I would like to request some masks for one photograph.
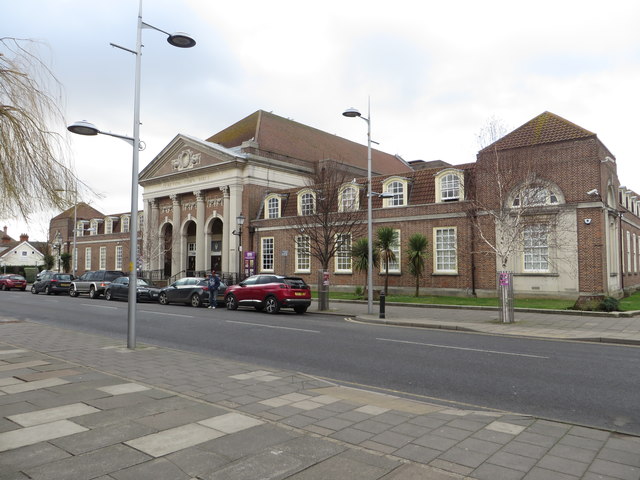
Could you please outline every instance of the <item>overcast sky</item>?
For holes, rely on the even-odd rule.
[[[229,3],[212,0],[145,0],[142,20],[163,30],[189,32],[198,42],[192,50],[170,47],[163,33],[143,30],[141,136],[147,147],[140,155],[140,171],[180,132],[204,139],[257,110],[262,109],[366,145],[366,123],[340,115],[345,108],[354,106],[366,115],[367,99],[370,95],[372,135],[381,150],[407,159],[442,160],[455,164],[473,162],[478,149],[477,134],[491,116],[499,119],[512,130],[547,110],[596,133],[617,159],[620,182],[640,192],[639,134],[640,130],[640,3],[636,0],[540,0],[532,3],[507,0],[418,1],[332,0],[309,2],[298,0],[238,0]],[[66,122],[86,119],[106,131],[132,136],[135,56],[108,45],[112,42],[134,50],[139,0],[82,1],[78,0],[2,0],[0,35],[40,40],[47,46],[41,51],[64,87]],[[106,136],[84,137],[68,134],[69,151],[79,177],[104,198],[85,198],[106,215],[130,211],[131,147],[126,143]],[[45,240],[49,217],[60,212],[47,212],[29,224],[11,219],[0,219],[14,239],[26,231],[32,240]]]

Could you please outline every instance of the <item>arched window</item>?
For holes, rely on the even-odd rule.
[[[271,219],[280,218],[281,214],[281,201],[280,197],[276,194],[272,194],[267,196],[264,202],[264,219]]]
[[[447,169],[440,172],[436,176],[436,202],[440,203],[441,202],[460,201],[464,200],[464,176],[462,170],[452,169]]]
[[[315,194],[310,190],[304,190],[298,193],[298,215],[311,215],[315,214]]]
[[[392,197],[384,199],[384,207],[402,206],[407,205],[407,189],[408,181],[403,178],[393,177],[383,181],[383,193],[394,195]]]
[[[357,187],[352,185],[347,185],[340,190],[339,197],[339,211],[342,212],[355,211],[359,209],[359,198],[358,194],[359,192]]]
[[[528,186],[517,192],[512,202],[512,207],[529,207],[550,205],[554,205],[559,203],[557,195],[553,191],[541,186]]]

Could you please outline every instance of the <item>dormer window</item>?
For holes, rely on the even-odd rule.
[[[436,175],[436,202],[443,202],[460,201],[464,200],[464,175],[461,170],[453,169],[446,169]]]
[[[315,214],[315,193],[309,189],[305,189],[298,193],[298,215],[311,215]]]
[[[264,202],[264,219],[271,219],[280,218],[281,214],[281,199],[279,195],[275,194],[272,194],[267,196]]]
[[[111,217],[106,217],[105,222],[105,234],[109,234],[113,233],[113,218]]]
[[[392,177],[383,182],[383,192],[393,195],[391,198],[385,198],[383,203],[384,207],[402,206],[407,205],[407,188],[408,182],[405,178]]]
[[[357,211],[359,208],[359,189],[356,185],[348,184],[342,187],[339,193],[339,211],[344,212]]]
[[[130,219],[129,215],[123,215],[121,218],[121,233],[128,233],[130,230]]]
[[[91,236],[99,234],[98,233],[98,227],[99,223],[97,219],[92,219],[90,222],[90,227],[89,231]]]

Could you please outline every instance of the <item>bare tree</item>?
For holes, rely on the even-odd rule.
[[[338,254],[351,257],[352,243],[366,232],[366,209],[362,208],[366,201],[360,201],[366,194],[365,184],[357,182],[346,166],[336,161],[326,161],[318,166],[314,174],[307,178],[306,185],[308,192],[308,203],[304,203],[303,208],[296,216],[289,217],[288,225],[296,234],[298,239],[305,238],[305,245],[297,245],[297,247],[307,249],[310,256],[316,259],[321,266],[323,272],[329,271],[331,261]],[[319,285],[320,297],[320,309],[328,309],[328,290]]]
[[[560,193],[537,167],[533,152],[534,146],[523,146],[516,149],[502,149],[498,141],[506,130],[500,121],[492,117],[478,136],[480,146],[486,146],[480,153],[473,178],[467,185],[468,215],[482,244],[484,252],[494,255],[502,272],[498,283],[501,306],[501,316],[504,323],[513,322],[513,311],[512,274],[509,270],[513,265],[516,256],[524,255],[525,269],[535,270],[537,265],[541,271],[553,268],[565,253],[562,246],[572,230],[570,219],[562,212]]]
[[[37,210],[51,208],[65,208],[65,192],[77,189],[77,182],[71,169],[65,162],[63,137],[55,131],[55,126],[64,127],[63,116],[59,107],[61,87],[53,73],[41,59],[35,50],[36,45],[33,41],[4,37],[0,41],[0,189],[0,217],[22,217],[27,219]],[[39,201],[33,202],[33,197],[37,197]]]

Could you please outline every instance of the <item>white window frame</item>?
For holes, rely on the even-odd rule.
[[[137,230],[140,231],[138,232],[143,231],[144,225],[144,213],[140,213],[138,216],[138,221]]]
[[[305,189],[298,193],[298,215],[302,216],[315,214],[316,210],[316,197],[315,192],[309,189]]]
[[[122,216],[121,217],[121,233],[128,233],[130,230],[130,216],[128,215],[124,215]]]
[[[122,270],[123,264],[123,246],[119,245],[117,245],[115,249],[115,260],[114,264],[115,270]]]
[[[407,201],[408,181],[405,179],[397,177],[392,177],[387,179],[383,183],[383,192],[386,193],[392,194],[393,198],[385,198],[383,201],[383,207],[387,208],[407,205]]]
[[[85,221],[78,221],[76,224],[76,235],[77,237],[81,237],[84,236],[84,231],[85,231],[84,227]]]
[[[336,250],[334,264],[335,262],[334,271],[337,273],[352,273],[352,238],[350,233],[337,233],[334,240],[339,244]]]
[[[310,273],[311,269],[310,241],[310,237],[307,235],[300,235],[295,237],[295,249],[296,273]]]
[[[626,272],[627,274],[631,272],[631,235],[630,231],[626,231],[626,249],[627,257],[626,268]]]
[[[389,264],[389,273],[395,273],[393,274],[401,273],[401,267],[402,263],[401,254],[401,229],[393,229],[397,234],[397,243],[393,245],[391,249],[395,256],[395,261],[391,261]],[[385,272],[384,262],[380,261],[380,272],[384,274]]]
[[[445,169],[437,174],[435,179],[436,185],[436,203],[443,203],[464,200],[464,171],[457,169]]]
[[[281,217],[281,199],[279,195],[275,194],[271,194],[266,197],[264,201],[264,219],[273,219]]]
[[[90,236],[96,235],[98,234],[98,230],[99,224],[97,220],[94,219],[90,221],[90,231],[89,229]]]
[[[91,247],[85,247],[85,270],[91,270],[92,265],[91,252]]]
[[[512,208],[531,207],[535,207],[551,205],[556,205],[560,203],[558,195],[552,190],[546,187],[540,186],[533,186],[530,188],[524,188],[517,192],[511,203]]]
[[[523,253],[522,262],[523,272],[528,273],[545,273],[550,271],[549,258],[550,249],[549,245],[550,229],[548,223],[532,223],[524,226],[523,231]],[[536,237],[531,237],[533,233]]]
[[[105,220],[105,229],[104,233],[106,234],[110,234],[113,233],[113,219],[109,217],[108,216]]]
[[[350,183],[341,187],[339,193],[339,197],[338,208],[339,212],[350,212],[359,210],[359,186]],[[353,192],[353,196],[351,197],[346,196],[346,192]]]
[[[99,269],[104,271],[107,267],[107,247],[103,246],[101,246],[99,250]]]
[[[433,271],[437,274],[458,274],[457,239],[457,227],[453,226],[447,227],[433,227]]]
[[[274,237],[262,237],[260,245],[261,246],[260,255],[261,258],[260,262],[261,272],[274,272],[275,254],[275,242]]]

